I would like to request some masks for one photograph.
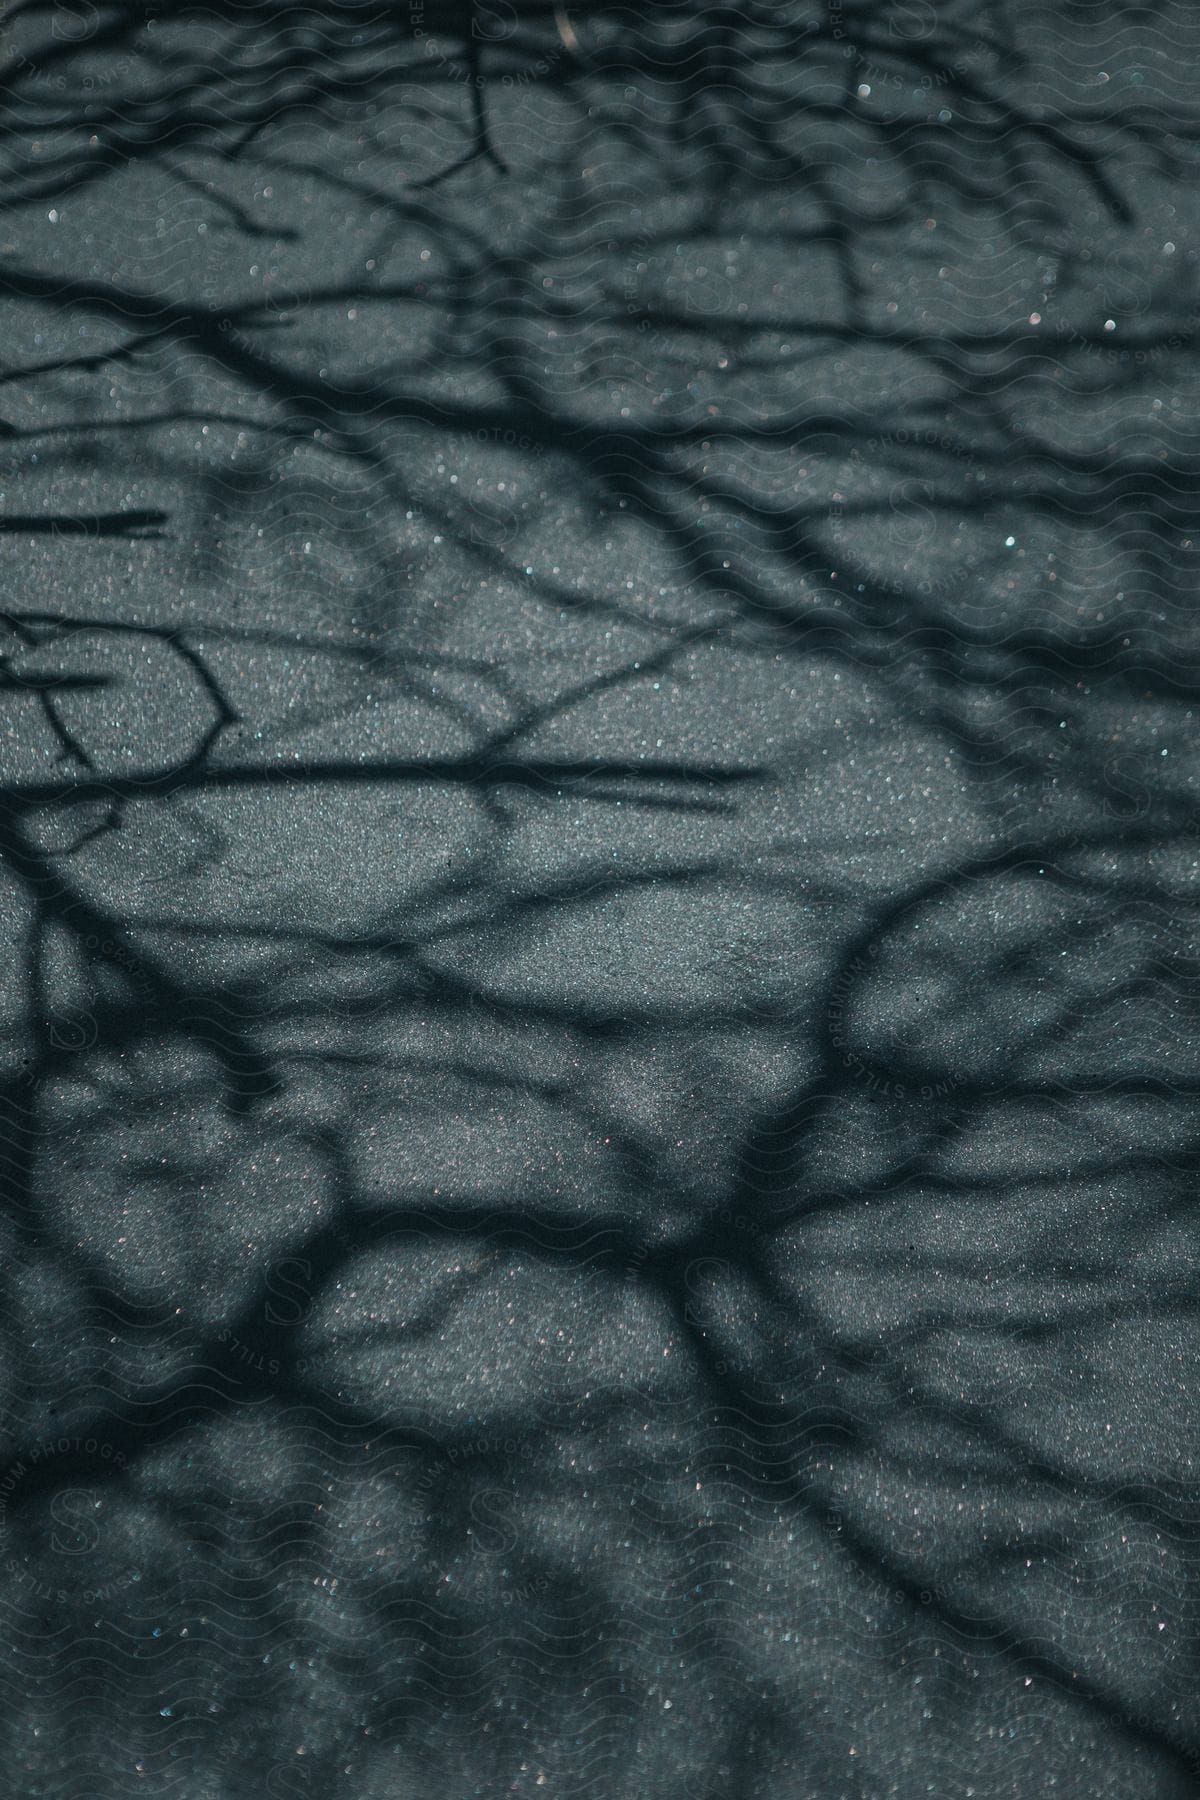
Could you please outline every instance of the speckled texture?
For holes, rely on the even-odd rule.
[[[820,4],[475,9],[434,4],[141,12],[114,1],[10,16],[0,117],[7,374],[0,395],[0,559],[4,560],[0,1015],[4,1303],[0,1318],[0,1790],[20,1800],[428,1799],[542,1793],[565,1800],[1183,1799],[1200,1781],[1196,1479],[1197,681],[1195,36],[1193,13]]]

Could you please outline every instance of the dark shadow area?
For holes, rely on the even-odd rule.
[[[40,1800],[526,1794],[726,1798],[1195,1792],[1199,1510],[1196,1495],[1197,687],[1195,24],[1187,10],[827,4],[134,6],[10,6],[0,73],[0,275],[11,323],[0,383],[2,1062],[4,1280],[0,1556],[8,1791]]]

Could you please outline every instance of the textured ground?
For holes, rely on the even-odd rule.
[[[576,10],[386,6],[51,7],[10,5],[1,42],[1,779],[0,1782],[18,1800],[585,1797],[607,1800],[904,1800],[1044,1794],[1177,1800],[1200,1787],[1200,1542],[1195,1099],[1200,1083],[1198,224],[1195,8],[847,1]]]

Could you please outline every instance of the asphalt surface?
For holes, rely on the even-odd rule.
[[[21,1800],[583,1797],[626,1800],[903,1800],[1045,1794],[1171,1800],[1200,1790],[1197,1333],[1198,843],[1197,18],[1191,7],[825,4],[477,10],[402,5],[8,8],[0,27],[0,557],[3,1305],[0,1309],[0,1790]]]

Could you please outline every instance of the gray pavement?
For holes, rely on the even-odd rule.
[[[3,1160],[0,1463],[0,1787],[22,1800],[604,1796],[606,1800],[900,1800],[1046,1794],[1174,1799],[1197,1791],[1197,881],[1196,23],[1189,9],[821,5],[485,9],[470,22],[411,2],[329,8],[13,7],[3,22],[0,439]]]

